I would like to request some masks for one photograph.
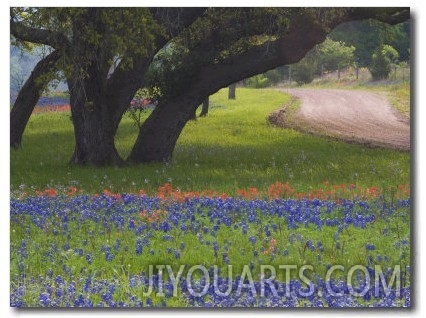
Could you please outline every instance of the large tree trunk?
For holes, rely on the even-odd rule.
[[[83,109],[77,116],[76,111],[73,111],[73,120],[75,135],[75,150],[69,163],[81,165],[90,165],[99,166],[114,165],[121,166],[123,161],[116,149],[114,142],[114,132],[112,128],[112,122],[107,113],[97,110],[91,111],[87,109]]]
[[[21,146],[22,137],[32,112],[43,90],[47,85],[48,83],[44,77],[55,69],[55,65],[61,56],[60,52],[56,50],[38,62],[31,74],[19,92],[19,93],[10,114],[10,146],[17,149]]]
[[[128,158],[128,161],[137,163],[150,162],[166,162],[170,160],[179,136],[186,123],[192,118],[194,109],[200,104],[200,100],[190,99],[174,100],[163,104],[159,104],[142,126],[135,144]]]
[[[80,80],[76,79],[68,80],[69,84],[72,119],[74,127],[75,143],[75,148],[70,163],[74,164],[85,165],[103,166],[110,165],[122,165],[124,162],[116,149],[114,141],[116,130],[114,123],[114,112],[108,106],[105,92],[99,84],[100,80],[96,80],[96,73],[94,70],[86,80]]]

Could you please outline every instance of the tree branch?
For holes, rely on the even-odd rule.
[[[150,12],[158,24],[165,26],[166,35],[171,38],[176,36],[185,28],[194,22],[198,18],[203,14],[206,8],[200,7],[189,8],[169,7],[171,8],[163,7],[157,8],[150,8]]]
[[[129,104],[138,88],[143,87],[145,74],[154,56],[167,42],[169,38],[162,36],[157,36],[155,48],[148,56],[133,56],[134,63],[132,69],[124,68],[120,63],[117,68],[111,76],[107,83],[108,100],[115,109],[114,123],[118,124],[123,114],[127,107],[125,103],[118,110],[116,107],[118,101],[122,102],[128,99]],[[170,34],[174,36],[190,25],[204,12],[205,8],[152,8],[151,12],[158,23],[163,24]],[[160,20],[166,15],[168,16],[167,20]],[[117,83],[119,83],[120,89],[117,89]]]
[[[10,22],[10,31],[13,36],[18,39],[22,41],[30,42],[34,43],[47,45],[52,47],[56,49],[61,49],[65,48],[70,45],[69,41],[65,35],[59,32],[54,31],[45,29],[40,29],[29,27],[20,22],[16,22],[11,19]]]
[[[267,42],[261,45],[253,46],[240,54],[234,55],[218,63],[212,60],[204,62],[200,65],[195,66],[191,75],[187,72],[175,71],[182,76],[169,76],[176,79],[173,84],[178,95],[186,94],[187,90],[179,88],[180,83],[186,87],[190,87],[192,94],[203,91],[205,95],[200,97],[200,103],[209,95],[221,88],[240,80],[283,65],[287,65],[295,63],[302,59],[310,49],[324,40],[329,32],[338,25],[344,22],[373,18],[390,24],[403,22],[409,18],[409,9],[405,8],[350,8],[346,10],[342,8],[339,12],[335,12],[333,8],[329,9],[325,8],[317,11],[302,10],[294,13],[295,18],[291,21],[290,28],[276,40]],[[188,62],[195,60],[199,54],[198,50],[193,50],[184,58]]]
[[[346,17],[346,21],[357,20],[371,19],[375,19],[382,22],[393,25],[404,22],[410,18],[410,8],[406,7],[376,8],[355,7],[350,9]]]

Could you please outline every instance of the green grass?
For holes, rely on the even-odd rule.
[[[406,118],[410,119],[410,82],[402,82],[397,84],[384,85],[370,86],[363,86],[367,89],[376,92],[382,92],[387,96],[389,101],[396,110]]]
[[[148,271],[148,265],[171,264],[175,275],[180,265],[186,264],[185,274],[191,265],[201,264],[207,267],[216,265],[227,270],[221,254],[226,250],[233,267],[233,277],[241,273],[243,265],[254,262],[253,277],[258,280],[260,264],[269,264],[277,268],[280,264],[315,265],[315,273],[323,278],[329,264],[341,264],[347,270],[355,264],[367,264],[370,257],[384,269],[399,263],[403,270],[410,260],[410,208],[393,206],[393,193],[387,191],[384,200],[369,200],[368,205],[376,220],[362,229],[350,225],[336,236],[339,226],[325,226],[319,229],[312,225],[290,228],[282,217],[266,215],[261,208],[254,209],[258,222],[247,223],[247,211],[232,208],[232,223],[229,227],[222,224],[214,235],[203,231],[205,227],[212,229],[217,223],[210,220],[203,206],[181,207],[183,213],[190,209],[198,212],[186,231],[174,226],[167,234],[173,237],[173,241],[166,241],[162,230],[155,230],[138,214],[148,203],[129,206],[109,197],[101,206],[94,201],[77,198],[65,209],[59,202],[69,202],[73,197],[60,197],[51,200],[46,197],[31,197],[26,200],[16,199],[13,204],[14,213],[11,222],[11,291],[23,286],[24,293],[23,300],[26,306],[40,306],[40,293],[44,292],[47,285],[56,286],[53,280],[59,274],[68,282],[75,282],[77,291],[81,291],[88,275],[99,281],[103,279],[117,286],[113,300],[128,302],[132,294],[144,300],[145,286],[130,287],[129,277]],[[106,189],[115,192],[137,192],[142,188],[152,194],[167,181],[184,192],[210,189],[235,195],[236,189],[254,187],[264,191],[275,181],[289,182],[295,190],[304,192],[321,187],[326,179],[331,184],[355,183],[361,187],[382,187],[408,184],[410,180],[410,153],[384,149],[372,149],[322,138],[272,126],[267,121],[267,117],[272,111],[289,102],[291,97],[273,90],[238,89],[236,101],[228,101],[226,89],[211,97],[211,107],[208,117],[189,122],[180,137],[171,163],[132,166],[121,168],[100,168],[71,166],[67,164],[73,149],[72,125],[68,114],[39,114],[32,117],[25,133],[21,151],[11,150],[11,185],[13,198],[23,191],[74,186],[88,193],[98,193]],[[125,117],[118,131],[116,145],[123,158],[128,154],[138,132],[130,118]],[[330,213],[326,207],[321,208],[321,217],[341,220],[345,208],[342,204]],[[113,246],[118,238],[121,242],[121,249],[113,250],[114,258],[111,262],[106,261],[102,246]],[[110,218],[112,214],[126,218],[126,225],[121,228],[104,221],[104,216]],[[128,229],[128,218],[134,219],[138,227],[145,221],[147,226],[139,235]],[[167,306],[189,306],[180,292],[177,297],[168,299]],[[149,247],[145,246],[142,254],[136,255],[136,241],[149,236]],[[324,249],[321,253],[306,248],[308,239],[314,243],[322,242]],[[277,253],[275,258],[262,251],[269,249],[271,237],[276,240]],[[97,222],[82,216],[84,211],[91,211],[100,218]],[[166,202],[160,203],[160,210],[172,209],[176,205]],[[90,296],[92,301],[95,305],[101,301],[100,293]],[[175,259],[174,253],[167,252],[167,248],[180,251],[180,260]],[[46,200],[47,206],[35,208],[37,200]],[[20,213],[18,206],[25,203],[29,213]],[[217,242],[219,247],[218,257],[214,256],[213,242]],[[24,241],[28,255],[24,257],[20,252]],[[40,225],[38,215],[50,214]],[[265,224],[272,230],[272,237],[265,234]],[[93,263],[88,264],[86,256],[89,252],[93,257]],[[153,304],[159,304],[163,299],[153,296]],[[249,240],[250,235],[258,239],[253,246]],[[374,244],[375,250],[366,250],[366,244]],[[242,223],[248,224],[246,235],[242,231]],[[283,271],[277,275],[281,281],[285,279]],[[357,206],[354,211],[362,213],[363,207]],[[48,269],[52,270],[52,278],[46,277]],[[77,249],[84,249],[83,256],[76,253]],[[156,208],[145,208],[154,214]],[[192,225],[200,225],[198,230],[193,230]],[[69,244],[70,249],[64,250],[64,244]],[[393,211],[389,216],[381,211]],[[398,244],[403,240],[408,242],[402,246]],[[66,232],[63,227],[66,222],[68,227]]]
[[[262,191],[275,181],[288,182],[298,191],[321,187],[326,180],[332,184],[355,183],[361,186],[384,186],[410,183],[410,154],[386,149],[369,149],[359,145],[348,144],[271,126],[267,121],[267,115],[289,101],[289,96],[273,90],[259,90],[238,88],[236,100],[227,100],[227,90],[221,90],[210,98],[212,104],[208,117],[189,122],[179,138],[172,161],[167,164],[151,164],[117,168],[113,167],[101,168],[68,166],[68,161],[72,153],[74,144],[72,125],[68,114],[40,114],[32,116],[25,132],[21,151],[11,150],[11,188],[16,191],[20,185],[25,185],[26,189],[38,189],[74,186],[92,194],[107,189],[117,192],[138,192],[141,188],[153,194],[159,186],[170,181],[174,187],[186,191],[209,189],[232,194],[239,188],[256,187]],[[116,146],[124,158],[129,152],[137,135],[137,130],[130,118],[124,116],[116,138]]]

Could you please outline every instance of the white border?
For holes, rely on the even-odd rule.
[[[72,317],[88,316],[92,317],[133,316],[154,316],[158,317],[179,316],[196,316],[200,315],[211,316],[232,314],[237,317],[246,317],[262,315],[280,315],[304,317],[324,315],[339,317],[343,315],[346,317],[373,316],[377,317],[398,316],[405,314],[416,317],[424,317],[426,312],[421,300],[424,296],[426,282],[421,270],[424,265],[424,253],[416,254],[416,280],[415,309],[408,311],[394,310],[380,311],[374,310],[352,311],[290,310],[285,309],[264,311],[252,310],[226,312],[217,310],[203,311],[196,310],[154,311],[100,311],[60,310],[18,311],[9,307],[9,171],[10,164],[9,151],[9,81],[7,61],[9,61],[9,33],[8,16],[9,6],[59,6],[65,4],[54,1],[30,1],[9,1],[6,6],[2,1],[0,21],[3,30],[0,34],[1,43],[0,60],[3,61],[1,70],[0,91],[2,102],[0,109],[1,148],[4,152],[0,157],[0,162],[3,173],[0,184],[0,221],[1,227],[0,236],[1,251],[4,259],[0,279],[0,317],[55,317],[59,316]],[[79,1],[72,0],[65,3],[69,6],[235,6],[365,6],[410,6],[415,22],[415,65],[415,98],[416,115],[414,119],[416,126],[415,138],[417,150],[414,160],[416,175],[415,193],[417,197],[415,209],[415,216],[416,252],[421,252],[420,242],[426,242],[425,232],[422,228],[426,223],[425,187],[420,183],[426,179],[424,164],[426,160],[423,137],[426,137],[426,107],[424,75],[426,71],[423,59],[426,55],[424,44],[425,20],[424,1],[398,1],[392,0],[368,1],[364,0],[354,1],[323,0],[311,1],[302,0],[298,1],[268,1],[222,1],[185,1],[173,2],[169,0],[143,1],[137,0],[114,2],[107,3],[93,0]]]

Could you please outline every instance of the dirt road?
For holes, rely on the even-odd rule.
[[[406,150],[410,150],[410,127],[409,120],[404,118],[390,105],[385,96],[369,92],[357,90],[323,89],[283,89],[282,91],[299,98],[301,102],[300,109],[291,116],[290,126],[318,134],[336,137],[349,141],[359,142],[365,144],[376,145]]]

